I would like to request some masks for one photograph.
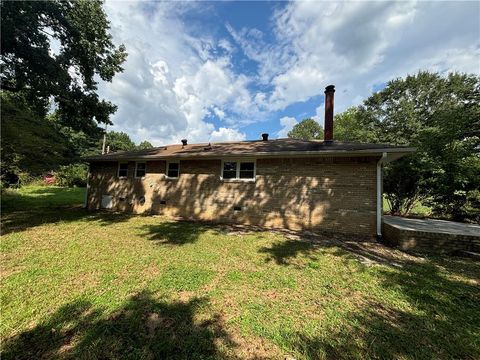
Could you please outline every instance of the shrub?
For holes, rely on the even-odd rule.
[[[60,166],[55,175],[57,184],[61,186],[74,187],[85,187],[87,179],[88,173],[88,165],[81,163],[71,164],[63,166]]]

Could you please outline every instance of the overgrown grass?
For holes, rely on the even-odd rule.
[[[2,359],[60,358],[153,358],[202,359],[225,358],[284,358],[287,354],[299,359],[344,358],[478,358],[480,354],[480,263],[460,259],[416,258],[392,251],[370,254],[368,248],[358,251],[328,241],[317,243],[299,240],[278,232],[238,230],[230,227],[168,221],[158,216],[139,216],[100,212],[87,212],[79,206],[84,199],[80,189],[29,188],[2,195],[1,282],[1,313]],[[358,260],[364,257],[375,259],[380,257],[386,261],[370,266]]]

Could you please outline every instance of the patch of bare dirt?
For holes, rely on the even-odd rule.
[[[279,350],[276,346],[264,339],[258,337],[248,336],[241,336],[237,333],[233,333],[231,336],[231,340],[236,344],[235,352],[238,358],[248,360],[256,360],[279,359],[283,359],[286,357]]]

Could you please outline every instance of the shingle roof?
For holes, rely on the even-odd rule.
[[[354,153],[363,154],[381,154],[382,152],[393,153],[409,153],[415,151],[415,149],[407,146],[398,146],[383,144],[352,143],[335,141],[328,143],[323,141],[315,140],[310,141],[286,138],[264,141],[260,140],[248,141],[191,144],[184,146],[180,144],[167,145],[144,150],[121,152],[113,152],[108,154],[86,157],[85,160],[90,161],[147,159],[162,158],[187,158],[206,157],[210,158],[228,156],[274,156],[321,155],[331,154],[342,155],[349,155]]]

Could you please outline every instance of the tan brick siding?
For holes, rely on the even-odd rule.
[[[147,175],[142,179],[134,178],[135,162],[129,162],[129,173],[127,179],[118,179],[117,174],[118,164],[114,162],[92,163],[90,171],[88,204],[91,209],[99,208],[102,195],[112,195],[115,209],[137,212],[148,212],[187,219],[246,224],[280,228],[305,229],[328,232],[338,232],[366,236],[375,236],[376,188],[376,158],[312,158],[256,159],[256,182],[224,182],[220,180],[221,160],[181,160],[180,165],[180,177],[174,180],[165,178],[166,161],[147,161]],[[146,197],[143,205],[138,202],[141,196]],[[241,210],[234,210],[234,206],[240,206]]]

